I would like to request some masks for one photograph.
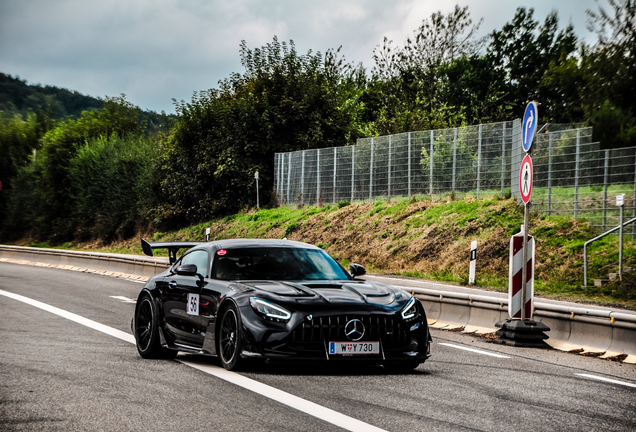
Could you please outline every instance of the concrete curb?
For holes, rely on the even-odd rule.
[[[550,304],[534,301],[534,318],[550,327],[547,343],[556,349],[636,364],[636,316],[617,311],[599,310]],[[169,267],[166,257],[147,258],[112,254],[0,245],[0,262],[52,266],[72,270],[97,273],[143,281]],[[465,333],[485,335],[496,332],[495,323],[507,318],[508,299],[419,288],[402,287],[414,294],[424,304],[430,327],[451,330],[461,330]]]

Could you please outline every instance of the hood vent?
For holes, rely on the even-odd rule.
[[[319,284],[303,284],[303,287],[304,286],[311,289],[342,289],[342,285],[340,284],[327,284],[321,283],[323,284],[317,283]]]

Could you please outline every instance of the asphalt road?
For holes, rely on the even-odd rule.
[[[324,420],[275,400],[268,392],[257,393],[185,364],[210,366],[218,371],[216,360],[190,356],[178,356],[183,362],[142,360],[131,343],[12,298],[0,294],[0,430],[211,430],[318,431],[343,430],[328,418],[336,411],[366,424],[390,431],[451,430],[636,430],[636,366],[554,351],[515,348],[496,345],[475,337],[433,329],[433,357],[411,374],[387,374],[382,367],[339,369],[258,365],[234,378],[267,385],[309,402],[333,411]],[[0,263],[0,290],[18,294],[51,305],[129,334],[134,304],[125,302],[125,298],[136,298],[142,284],[105,276],[5,263]]]

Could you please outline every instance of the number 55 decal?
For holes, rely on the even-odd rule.
[[[188,296],[187,310],[187,314],[192,315],[198,316],[199,314],[199,294],[193,294],[189,293]]]

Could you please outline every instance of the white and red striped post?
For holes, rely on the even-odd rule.
[[[525,304],[525,314],[522,315],[521,305],[522,291],[523,265],[524,257],[523,248],[525,228],[522,225],[522,232],[511,237],[510,246],[508,309],[510,317],[514,319],[531,319],[533,310],[534,272],[535,244],[533,236],[527,236],[526,271],[526,280],[525,299],[523,303]]]

